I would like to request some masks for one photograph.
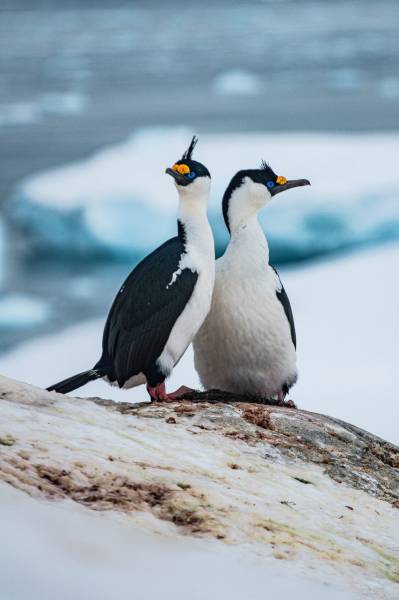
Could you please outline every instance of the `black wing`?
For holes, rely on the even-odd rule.
[[[120,387],[131,377],[150,368],[162,352],[174,324],[190,298],[199,275],[185,268],[170,286],[173,273],[177,270],[181,257],[185,250],[182,241],[177,237],[166,242],[137,265],[120,288],[109,313],[103,335],[103,354],[98,364],[106,373],[111,381],[117,380]]]
[[[276,274],[279,280],[281,286],[281,290],[276,292],[277,297],[281,303],[283,307],[290,326],[291,334],[292,341],[295,348],[296,348],[296,334],[294,321],[291,306],[289,300],[282,283],[277,270],[273,265],[270,265]]]

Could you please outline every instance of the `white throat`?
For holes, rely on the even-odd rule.
[[[184,223],[191,224],[206,217],[209,193],[185,195],[179,193],[178,219]]]
[[[179,196],[178,219],[183,226],[186,239],[186,246],[207,254],[211,245],[213,250],[213,238],[207,215],[207,210],[210,188],[209,181],[204,181],[199,185],[195,185],[197,181],[186,188],[177,186]]]
[[[245,265],[245,268],[265,268],[269,261],[269,249],[266,237],[258,221],[258,211],[261,206],[257,197],[249,199],[248,191],[245,186],[241,186],[234,191],[230,199],[228,213],[230,232],[230,241],[225,256],[236,260]]]

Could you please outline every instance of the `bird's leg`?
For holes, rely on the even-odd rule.
[[[291,400],[285,400],[287,393],[287,392],[282,389],[283,390],[278,391],[277,396],[278,405],[283,407],[292,408],[297,408],[296,404]]]
[[[150,396],[152,401],[168,401],[168,396],[166,392],[165,382],[162,382],[153,387],[147,384],[147,392],[148,392]]]
[[[277,392],[277,399],[279,404],[284,404],[284,402],[286,394],[282,389]]]

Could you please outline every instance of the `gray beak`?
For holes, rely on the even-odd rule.
[[[186,186],[187,184],[191,182],[182,174],[170,168],[165,169],[165,173],[171,175],[175,180],[178,185]]]
[[[284,184],[277,184],[272,188],[269,190],[271,195],[273,196],[279,193],[289,189],[302,186],[311,185],[309,180],[305,179],[300,179],[296,180],[289,180]]]

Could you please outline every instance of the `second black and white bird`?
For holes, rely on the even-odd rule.
[[[112,305],[104,330],[102,356],[93,368],[51,386],[48,390],[67,393],[95,379],[102,378],[122,388],[128,388],[145,383],[151,398],[155,400],[167,400],[172,398],[165,390],[165,381],[191,342],[206,316],[210,307],[214,278],[215,261],[213,236],[207,218],[207,207],[210,188],[210,173],[204,165],[191,159],[197,138],[193,138],[189,148],[177,162],[165,171],[174,178],[179,197],[178,222],[178,235],[166,242],[140,262],[128,277],[120,289]]]
[[[305,179],[288,181],[274,172],[266,163],[262,163],[262,168],[240,171],[234,176],[226,190],[223,199],[223,213],[226,225],[230,233],[230,239],[226,252],[216,263],[216,275],[211,310],[193,342],[196,368],[205,389],[219,389],[234,393],[247,393],[282,400],[297,378],[296,355],[296,336],[291,307],[286,293],[277,272],[269,263],[269,250],[266,238],[257,218],[259,210],[278,194],[294,187],[309,185],[309,181]]]

